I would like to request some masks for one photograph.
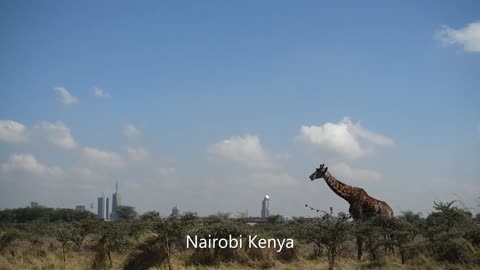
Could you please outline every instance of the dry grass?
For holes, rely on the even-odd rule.
[[[8,250],[0,255],[0,270],[51,270],[55,269],[68,270],[90,270],[94,256],[94,252],[89,250],[76,251],[72,250],[68,251],[66,258],[66,263],[64,267],[61,251],[57,247],[45,244],[39,248],[24,244],[9,249],[15,251],[15,257]],[[354,270],[354,269],[363,270],[375,269],[400,270],[429,269],[433,270],[480,269],[480,266],[473,266],[442,264],[435,262],[428,258],[421,257],[411,261],[405,265],[401,265],[398,261],[393,258],[385,258],[382,260],[374,262],[367,261],[359,262],[353,259],[347,258],[338,258],[335,269]],[[207,270],[262,269],[262,257],[257,261],[253,261],[248,264],[228,263],[220,263],[214,266],[192,266],[187,264],[187,258],[191,253],[182,253],[172,258],[172,262],[174,270]],[[308,270],[317,270],[328,269],[327,259],[323,257],[317,259],[311,260],[306,259],[300,254],[299,258],[290,262],[286,262],[279,260],[274,260],[270,269],[289,270],[303,269]],[[113,255],[113,269],[122,269],[122,265],[126,260],[128,254],[117,254]],[[165,264],[161,267],[151,269],[169,269]]]

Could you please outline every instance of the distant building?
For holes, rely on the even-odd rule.
[[[118,207],[121,206],[121,196],[118,192],[118,181],[116,184],[116,190],[114,194],[112,196],[112,205],[110,219],[113,220],[117,220],[118,218]]]
[[[109,206],[109,199],[107,196],[106,201],[106,213],[105,217],[107,221],[108,220],[110,219]]]
[[[32,208],[39,207],[39,203],[34,201],[32,201],[31,200],[30,205]]]
[[[102,194],[102,197],[98,197],[97,210],[97,217],[102,220],[105,220],[105,198]]]
[[[266,194],[262,202],[262,206],[261,215],[262,218],[268,218],[269,216],[269,200],[270,198],[268,194]]]
[[[171,216],[178,217],[179,215],[179,210],[177,206],[176,206],[172,208],[172,211]]]
[[[83,205],[79,205],[75,206],[75,211],[86,211],[86,207]]]

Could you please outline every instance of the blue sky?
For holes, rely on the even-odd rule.
[[[334,175],[350,184],[363,187],[372,195],[390,203],[396,212],[404,210],[427,211],[435,200],[461,199],[474,210],[478,212],[480,186],[478,182],[480,154],[480,14],[478,1],[426,1],[420,4],[415,1],[389,4],[374,1],[361,3],[324,3],[309,1],[294,4],[286,1],[198,2],[120,2],[2,1],[0,5],[0,124],[0,208],[25,206],[31,199],[50,206],[88,205],[102,192],[110,193],[117,178],[126,201],[141,211],[155,209],[166,215],[173,205],[204,214],[226,211],[234,213],[246,210],[256,216],[264,193],[271,194],[273,211],[288,215],[310,215],[301,206],[306,203],[322,208],[333,206],[341,212],[349,207],[332,193],[324,183],[308,181],[307,177],[319,163],[326,162]],[[61,90],[72,96],[69,101],[60,95]],[[95,89],[101,89],[104,96],[95,95]]]

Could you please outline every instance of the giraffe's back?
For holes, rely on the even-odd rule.
[[[372,198],[371,199],[371,204],[375,210],[375,214],[378,215],[388,218],[393,218],[393,211],[392,209],[386,202]]]
[[[371,197],[368,197],[361,201],[357,201],[350,204],[349,212],[355,220],[367,219],[371,218],[375,216],[382,216],[388,218],[393,218],[393,211],[389,205],[385,202]]]

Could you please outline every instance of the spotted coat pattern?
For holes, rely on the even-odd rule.
[[[393,218],[393,211],[389,205],[385,202],[374,198],[368,195],[368,194],[364,189],[356,187],[350,186],[338,180],[327,171],[328,167],[324,167],[324,163],[309,177],[312,181],[316,179],[323,178],[329,187],[339,196],[347,201],[350,205],[349,212],[354,220],[364,220],[379,215],[389,218]]]

